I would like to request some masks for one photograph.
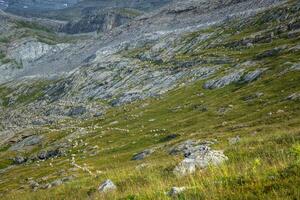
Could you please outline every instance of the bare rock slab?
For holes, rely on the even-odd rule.
[[[107,192],[116,190],[117,189],[116,185],[110,180],[108,179],[102,183],[101,184],[98,189],[99,192]]]

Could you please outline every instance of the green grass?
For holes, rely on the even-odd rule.
[[[37,147],[30,152],[20,152],[24,154],[35,153],[42,149],[50,147],[56,141],[64,141],[70,145],[67,156],[39,163],[17,166],[8,170],[0,176],[0,198],[7,199],[147,199],[172,199],[164,194],[174,186],[184,186],[188,189],[176,199],[300,199],[300,111],[299,100],[286,100],[289,95],[300,91],[300,71],[287,71],[288,62],[295,63],[299,62],[299,52],[285,51],[275,57],[264,58],[255,66],[268,69],[257,81],[247,84],[232,84],[223,88],[214,90],[205,90],[202,86],[206,80],[200,80],[175,89],[157,98],[152,98],[109,109],[104,117],[82,120],[70,120],[36,130],[46,138],[42,145]],[[224,31],[229,36],[214,46],[207,47],[208,43],[215,42],[220,36],[218,27],[200,31],[187,35],[177,44],[183,47],[168,61],[187,61],[198,58],[207,59],[216,56],[229,58],[236,64],[255,59],[258,54],[284,44],[289,48],[300,44],[299,38],[277,38],[269,43],[258,43],[252,48],[225,48],[226,44],[264,29],[264,23],[256,22],[257,26],[247,28],[237,34],[229,28]],[[218,140],[211,148],[223,150],[230,160],[218,167],[210,167],[185,177],[177,178],[172,172],[177,163],[181,161],[182,157],[167,154],[170,148],[188,139],[201,140]],[[75,175],[74,180],[54,188],[34,192],[29,188],[27,179],[31,178],[45,184],[62,176]],[[105,194],[97,192],[98,185],[107,178],[111,179],[118,187],[117,191]],[[11,165],[10,160],[16,153],[7,151],[7,147],[0,148],[0,169]],[[191,51],[184,51],[192,40],[201,34],[217,32],[212,38],[196,45]],[[20,97],[20,103],[28,103],[42,95],[44,84],[28,94]],[[151,147],[158,148],[153,154],[142,161],[131,161],[134,154]],[[81,170],[73,171],[70,162],[71,154],[76,154],[76,163],[82,166],[86,165],[96,176],[91,176],[86,172]],[[148,47],[122,52],[123,56],[137,58],[140,53],[147,51],[152,47]],[[242,141],[234,145],[229,144],[228,139],[239,135]],[[71,142],[63,138],[76,133],[82,133]],[[0,96],[7,96],[10,91],[6,88],[0,88]],[[169,134],[178,134],[174,140],[164,140]],[[264,95],[249,100],[245,97],[254,96],[258,91]],[[235,64],[224,64],[226,69],[235,69]],[[144,169],[136,169],[140,164],[147,164]],[[217,77],[224,75],[225,69],[215,75]],[[218,112],[223,108],[226,112]],[[99,151],[96,155],[92,155],[95,151]],[[98,149],[92,149],[97,144]],[[149,64],[145,61],[145,68]],[[163,67],[158,65],[149,67]],[[77,142],[78,146],[72,147]]]
[[[80,137],[89,147],[80,146],[72,149],[69,155],[76,153],[77,163],[81,165],[87,164],[95,174],[97,170],[104,172],[96,177],[92,177],[82,171],[71,172],[67,169],[72,168],[65,157],[42,163],[38,167],[34,164],[15,167],[2,176],[2,180],[13,180],[14,174],[20,175],[15,181],[11,181],[0,184],[0,189],[8,199],[17,199],[21,197],[25,199],[49,199],[53,197],[67,199],[84,199],[90,197],[96,199],[169,199],[164,193],[174,186],[185,186],[189,189],[179,197],[182,199],[293,199],[300,196],[296,185],[299,185],[299,163],[300,123],[298,102],[284,100],[289,94],[299,90],[299,73],[289,73],[278,78],[271,72],[256,82],[245,86],[234,85],[218,90],[211,91],[201,89],[202,81],[171,92],[159,99],[152,99],[109,110],[105,118],[90,120],[78,125],[89,131],[89,135]],[[168,155],[167,151],[172,145],[190,139],[216,139],[220,142],[212,147],[216,149],[223,149],[229,160],[223,166],[199,171],[191,176],[177,179],[172,173],[172,169],[181,158]],[[32,193],[30,189],[19,190],[20,185],[27,185],[25,179],[32,176],[36,181],[43,177],[49,175],[54,179],[60,176],[58,171],[64,169],[68,175],[72,174],[78,176],[75,180],[62,186],[46,190],[42,190]],[[118,185],[118,191],[104,196],[95,191],[98,185],[107,178],[111,179]],[[131,161],[131,156],[137,152],[155,146],[162,147],[144,161]],[[258,91],[263,92],[263,96],[250,102],[246,102],[241,98]],[[81,150],[91,151],[87,148],[95,145],[99,145],[99,155],[91,156]],[[229,145],[227,139],[238,134],[242,139],[238,145]],[[180,136],[174,140],[162,143],[161,139],[172,133],[176,133]],[[208,112],[201,112],[193,109],[195,104],[205,104],[208,108]],[[233,109],[222,115],[217,112],[219,108],[232,104]],[[140,171],[135,167],[144,162],[150,166]],[[172,108],[180,106],[183,108],[175,113]],[[128,129],[129,133],[118,130],[110,128]],[[156,135],[150,131],[155,129],[160,129]],[[205,93],[204,97],[198,97],[197,93]],[[278,109],[283,109],[285,113],[277,113]],[[117,125],[109,125],[115,121],[119,121]],[[54,168],[49,166],[50,161],[54,164]],[[270,117],[269,112],[275,113]],[[11,192],[4,192],[7,188]]]

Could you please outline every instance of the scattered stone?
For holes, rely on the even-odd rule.
[[[142,160],[146,157],[150,156],[154,151],[153,149],[147,149],[143,151],[134,155],[132,158],[132,160]]]
[[[285,99],[295,101],[300,100],[300,93],[294,93],[290,95]]]
[[[51,186],[54,187],[58,186],[63,184],[63,181],[60,179],[56,180],[55,179],[52,183],[51,181]]]
[[[200,93],[196,95],[199,97],[202,97],[206,95],[204,93]]]
[[[172,187],[170,191],[168,193],[169,196],[176,196],[180,194],[186,190],[186,187]]]
[[[260,97],[264,95],[264,93],[260,92],[255,92],[257,93],[246,96],[242,98],[244,101],[250,101]]]
[[[229,138],[228,141],[231,146],[232,145],[239,143],[241,139],[239,136],[235,136],[237,137]]]
[[[143,163],[137,166],[136,167],[137,170],[140,170],[145,168],[148,167],[148,164]]]
[[[119,123],[119,121],[114,121],[109,124],[110,125],[115,125]]]
[[[109,179],[105,181],[99,186],[98,191],[101,192],[105,192],[112,191],[117,189],[116,185],[110,180]]]
[[[273,49],[265,51],[262,53],[256,56],[257,59],[262,59],[264,58],[276,56],[280,54],[285,48],[285,46],[280,46],[282,47],[277,47]]]
[[[85,114],[87,111],[87,109],[86,108],[82,106],[78,106],[78,107],[71,108],[67,114],[69,116],[74,117],[72,116],[77,116]]]
[[[26,162],[28,160],[27,157],[24,157],[19,155],[17,156],[13,159],[13,160],[15,164],[22,164]]]
[[[42,151],[38,153],[37,158],[38,156],[38,159],[42,160],[46,160],[50,158],[57,157],[61,156],[65,154],[63,149],[58,148],[54,150],[42,150]]]
[[[164,137],[161,139],[160,138],[160,142],[167,142],[176,138],[181,135],[177,134],[171,134],[169,135],[168,135]]]
[[[39,183],[33,180],[30,180],[29,182],[29,186],[33,189],[34,189],[39,187]]]
[[[206,106],[202,104],[195,104],[191,106],[193,110],[203,112],[207,112],[208,110],[207,106]]]
[[[293,71],[300,71],[300,63],[297,63],[295,64],[291,67],[292,72]]]

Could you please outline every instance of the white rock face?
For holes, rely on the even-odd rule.
[[[99,186],[98,191],[101,192],[107,192],[112,191],[117,189],[117,188],[114,183],[110,180],[109,179],[105,181]]]
[[[181,150],[185,157],[175,168],[173,172],[177,176],[184,176],[193,173],[198,169],[202,169],[206,168],[211,165],[216,166],[221,164],[227,160],[228,160],[227,156],[224,155],[223,152],[224,151],[212,150],[209,146],[200,144],[201,145],[198,145],[194,142],[187,142],[183,143],[183,146],[179,144],[179,148],[177,148],[177,150]]]
[[[8,49],[8,56],[12,58],[23,64],[26,64],[34,61],[38,59],[47,54],[52,53],[58,52],[67,47],[68,45],[66,44],[50,45],[36,41],[32,40],[28,41],[26,41],[19,43],[17,43],[12,46]]]

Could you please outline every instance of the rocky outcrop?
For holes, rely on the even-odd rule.
[[[21,141],[17,143],[12,145],[9,149],[9,150],[14,151],[21,150],[25,150],[26,148],[34,146],[40,144],[42,140],[42,136],[39,136],[36,135],[28,137]]]
[[[216,79],[210,80],[205,83],[203,87],[206,89],[214,89],[221,88],[228,85],[232,83],[237,83],[241,78],[243,74],[243,72],[241,71],[237,71],[222,77],[220,79]]]
[[[253,71],[248,73],[245,75],[244,76],[241,81],[243,83],[249,83],[259,78],[265,70],[266,69],[257,69]]]
[[[14,158],[13,159],[14,163],[17,164],[21,164],[25,163],[28,159],[27,157],[21,156],[19,155]]]
[[[60,148],[55,148],[57,149],[44,150],[40,151],[37,155],[37,158],[41,160],[47,160],[47,159],[61,156],[65,154],[64,150]]]
[[[142,160],[147,157],[151,155],[154,151],[153,149],[147,149],[143,151],[134,155],[132,158],[132,160]]]
[[[198,169],[202,169],[206,168],[211,165],[216,166],[221,164],[228,160],[227,156],[224,155],[222,151],[212,150],[209,145],[213,142],[208,141],[204,143],[200,144],[199,143],[199,142],[189,140],[174,148],[170,151],[171,154],[178,153],[184,154],[184,159],[175,167],[173,171],[176,176],[184,176],[193,173]]]
[[[71,34],[82,33],[94,32],[95,31],[100,32],[104,32],[109,31],[119,26],[127,23],[133,19],[140,14],[140,11],[128,9],[108,9],[104,10],[94,10],[89,12],[80,19],[81,20],[72,21],[63,26],[60,30],[60,31]]]
[[[42,56],[52,54],[50,53],[55,53],[59,52],[68,46],[67,44],[50,45],[43,43],[39,42],[35,40],[26,39],[26,40],[19,42],[19,41],[15,43],[10,46],[7,52],[7,54],[10,58],[15,60],[23,65],[26,65],[31,63],[41,58]]]
[[[117,189],[116,185],[110,180],[109,179],[100,184],[99,188],[98,189],[99,192],[105,192],[103,193],[113,191]]]

